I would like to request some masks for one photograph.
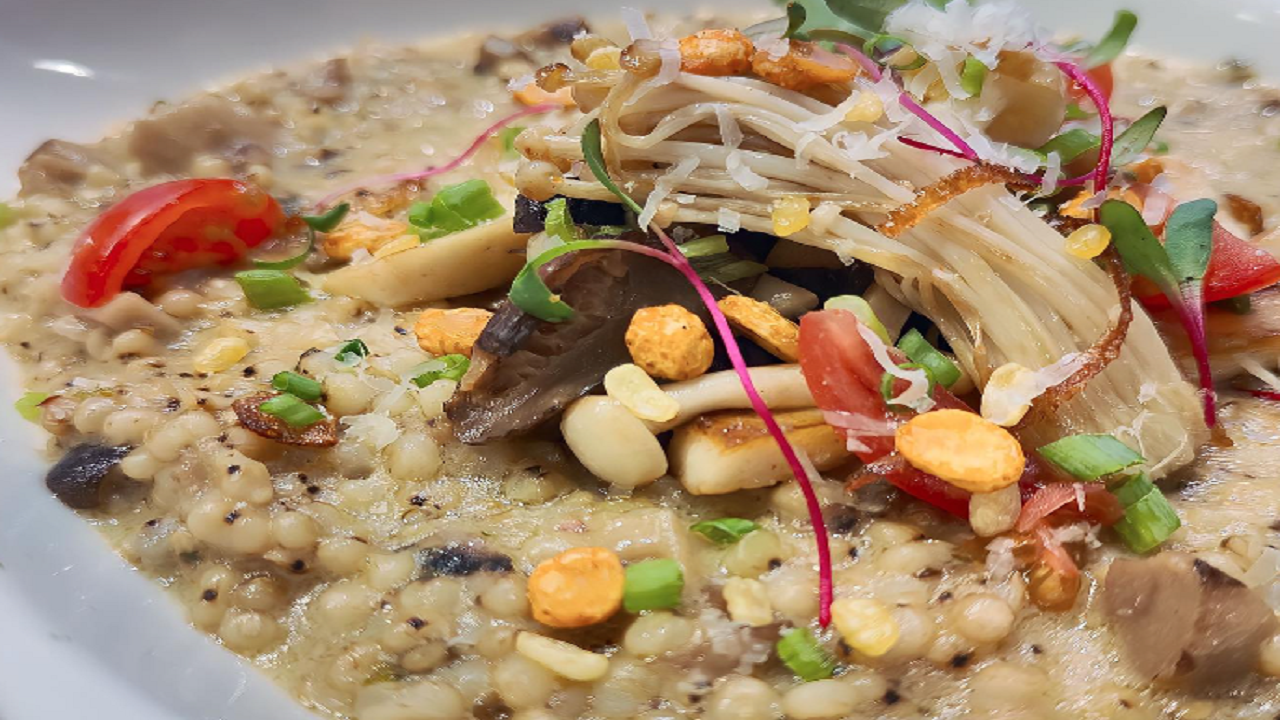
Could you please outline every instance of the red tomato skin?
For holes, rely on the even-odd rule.
[[[1114,93],[1114,74],[1110,63],[1086,70],[1087,74],[1108,101]],[[1072,82],[1069,91],[1070,95],[1077,100],[1090,98],[1083,87],[1076,83]]]
[[[279,204],[272,197],[251,184],[232,179],[190,179],[162,183],[131,194],[99,215],[86,229],[73,247],[71,263],[62,281],[62,297],[76,306],[88,308],[104,305],[126,286],[144,285],[156,274],[234,262],[280,229],[284,216]],[[207,223],[209,229],[222,231],[219,237],[194,238],[197,220]]]
[[[1270,253],[1238,237],[1215,222],[1212,252],[1204,281],[1204,296],[1206,302],[1215,302],[1258,291],[1280,282],[1280,263]],[[1144,278],[1137,278],[1133,288],[1145,307],[1153,310],[1168,309],[1171,303],[1152,283]]]

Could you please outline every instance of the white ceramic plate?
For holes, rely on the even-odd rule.
[[[0,383],[0,454],[8,468],[0,479],[0,720],[56,720],[91,717],[101,720],[286,720],[311,717],[265,679],[186,625],[178,607],[116,557],[93,531],[47,495],[43,487],[38,433],[8,410],[18,393],[15,383]],[[410,41],[503,18],[503,27],[516,27],[570,12],[613,12],[613,4],[581,0],[468,0],[464,2],[433,0],[93,0],[0,0],[0,197],[17,190],[14,172],[29,150],[50,137],[92,142],[123,120],[142,115],[154,100],[179,97],[245,72],[340,51],[365,38]],[[1143,21],[1137,43],[1150,50],[1211,61],[1238,56],[1255,62],[1265,75],[1280,77],[1280,0],[1127,0]],[[1107,26],[1119,0],[1030,0],[1047,26],[1095,36]],[[673,0],[632,0],[643,7],[675,9],[688,4]]]

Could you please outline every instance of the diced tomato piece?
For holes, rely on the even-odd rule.
[[[1035,488],[1029,499],[1025,500],[1016,528],[1020,532],[1027,532],[1043,524],[1050,516],[1067,520],[1079,519],[1105,526],[1111,526],[1123,516],[1124,511],[1119,499],[1099,483],[1078,483],[1052,482],[1043,485],[1036,483],[1024,486],[1024,493],[1030,488]],[[1079,506],[1083,499],[1083,509]]]
[[[1268,252],[1241,238],[1215,223],[1212,252],[1204,281],[1204,295],[1206,303],[1223,300],[1258,291],[1280,282],[1280,262]],[[1169,301],[1150,281],[1139,277],[1134,284],[1135,293],[1146,307],[1153,309],[1165,309],[1170,307]]]
[[[256,186],[233,179],[190,179],[164,183],[135,192],[102,213],[87,228],[73,248],[71,263],[62,283],[63,298],[80,307],[99,307],[125,289],[146,286],[157,276],[203,267],[231,265],[243,259],[249,250],[281,231],[285,216],[276,200]]]
[[[1087,74],[1094,83],[1109,101],[1112,97],[1114,89],[1114,74],[1110,63],[1086,70]],[[1068,93],[1076,100],[1088,100],[1089,96],[1082,86],[1078,83],[1072,82]]]
[[[888,482],[904,492],[957,517],[967,519],[969,515],[969,506],[970,494],[934,476],[906,465],[905,470],[888,474],[884,477]]]

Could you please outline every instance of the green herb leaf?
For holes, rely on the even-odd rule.
[[[20,397],[14,404],[14,408],[22,418],[28,421],[38,423],[41,418],[40,405],[52,396],[48,393],[29,391]]]
[[[807,18],[807,12],[804,6],[796,2],[791,2],[786,5],[787,17],[787,27],[782,37],[787,38],[796,38]]]
[[[544,227],[546,233],[566,243],[581,239],[582,233],[574,223],[568,209],[567,200],[563,198],[556,198],[545,205],[547,212]]]
[[[862,50],[869,57],[890,69],[903,72],[915,70],[924,66],[927,62],[926,58],[918,53],[907,41],[897,36],[882,34],[877,34],[865,42]],[[889,62],[904,50],[909,52],[912,58],[910,62],[899,64]],[[877,60],[878,55],[886,56],[884,61]]]
[[[689,258],[699,258],[728,253],[730,249],[725,236],[717,234],[689,241],[678,246],[682,253]]]
[[[723,546],[735,543],[759,527],[756,523],[750,520],[739,518],[722,518],[718,519],[700,522],[691,526],[691,530],[702,535],[713,543]]]
[[[1148,112],[1131,125],[1115,139],[1113,147],[1112,165],[1118,167],[1126,165],[1137,159],[1146,149],[1167,115],[1167,107],[1157,107]]]
[[[325,415],[315,408],[297,397],[289,394],[281,394],[260,404],[259,409],[262,413],[276,417],[282,420],[290,426],[296,428],[307,427],[325,419]]]
[[[1167,155],[1170,151],[1170,146],[1168,142],[1161,140],[1154,140],[1150,145],[1150,152],[1154,155]]]
[[[279,309],[309,302],[312,298],[296,278],[277,269],[254,269],[238,272],[234,275],[235,279],[242,288],[250,305],[258,309]]]
[[[355,365],[368,356],[370,352],[365,342],[359,339],[353,339],[342,344],[335,354],[335,361],[342,365],[349,366]]]
[[[884,27],[888,16],[893,12],[906,3],[906,0],[828,0],[827,5],[831,12],[840,18],[850,23],[859,29],[872,34],[880,33]]]
[[[1101,222],[1112,233],[1112,241],[1129,272],[1143,276],[1155,283],[1166,294],[1177,294],[1177,283],[1164,247],[1152,233],[1138,210],[1123,201],[1109,200],[1100,207],[1099,214]]]
[[[680,604],[684,583],[683,571],[678,562],[669,558],[659,558],[632,563],[625,568],[623,605],[627,612],[636,613],[644,611],[674,608]]]
[[[470,365],[470,359],[460,354],[448,354],[423,363],[418,366],[411,372],[414,376],[411,381],[420,388],[424,388],[440,380],[459,381],[467,372]]]
[[[429,202],[416,202],[409,208],[408,219],[424,240],[434,239],[465,230],[503,215],[506,211],[495,198],[489,185],[483,179],[472,179],[440,189]]]
[[[919,331],[913,328],[903,335],[897,345],[910,360],[926,369],[932,379],[945,387],[949,387],[959,381],[962,375],[958,367],[945,355],[932,346]]]
[[[775,647],[780,659],[795,675],[807,682],[831,678],[834,674],[836,660],[819,644],[817,640],[807,628],[797,628],[779,638]]]
[[[293,395],[308,401],[317,401],[322,397],[323,391],[321,383],[311,378],[289,371],[283,371],[274,375],[271,382],[272,387],[285,393]]]
[[[597,180],[607,189],[616,196],[630,209],[638,215],[643,212],[643,208],[619,188],[609,175],[603,154],[600,125],[598,119],[591,121],[583,131],[581,142],[585,162]]]
[[[960,87],[972,97],[980,97],[988,72],[987,66],[974,57],[970,56],[965,59],[962,67],[960,77]]]
[[[1110,435],[1080,434],[1062,438],[1039,448],[1037,453],[1080,481],[1094,481],[1133,466],[1143,463],[1145,459],[1129,447]]]
[[[1068,104],[1065,114],[1065,119],[1071,121],[1085,120],[1094,117],[1094,114],[1085,110],[1077,103],[1073,103]]]
[[[1097,67],[1109,63],[1115,59],[1124,51],[1137,25],[1138,18],[1134,13],[1128,10],[1120,10],[1116,14],[1112,27],[1107,33],[1084,58],[1083,64],[1086,69]]]
[[[508,295],[513,304],[525,312],[547,322],[564,322],[574,317],[574,310],[551,292],[542,279],[539,270],[543,265],[560,256],[572,252],[606,247],[605,243],[597,241],[573,241],[546,250],[522,268],[513,281]]]
[[[340,224],[350,210],[350,204],[344,202],[317,216],[301,216],[301,218],[313,231],[326,233],[330,232]]]
[[[1213,247],[1213,223],[1218,207],[1215,201],[1208,199],[1200,199],[1178,205],[1166,222],[1165,237],[1165,249],[1173,273],[1180,285],[1203,280]]]
[[[1036,151],[1046,156],[1053,152],[1057,152],[1063,164],[1068,163],[1087,152],[1099,148],[1102,140],[1096,135],[1084,129],[1074,128],[1052,138]]]

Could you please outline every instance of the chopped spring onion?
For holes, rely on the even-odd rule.
[[[447,354],[424,363],[414,368],[412,382],[420,388],[424,388],[439,380],[445,380],[458,381],[466,374],[470,366],[470,359],[460,354]]]
[[[1171,536],[1181,525],[1179,517],[1159,488],[1154,486],[1143,474],[1129,481],[1115,492],[1125,507],[1125,514],[1113,527],[1133,552],[1144,553],[1152,551]]]
[[[659,558],[634,563],[626,567],[625,572],[623,603],[625,610],[634,613],[649,610],[669,609],[679,606],[684,584],[683,572],[678,562],[669,558]]]
[[[1146,150],[1152,141],[1153,137],[1167,116],[1167,107],[1157,107],[1148,112],[1129,126],[1126,130],[1117,136],[1113,148],[1113,165],[1118,167],[1131,163]]]
[[[0,229],[7,227],[16,221],[16,214],[14,211],[8,204],[0,202]]]
[[[595,119],[590,122],[583,131],[581,141],[584,152],[584,160],[598,181],[607,189],[616,196],[630,209],[638,215],[643,212],[643,208],[633,199],[622,191],[611,178],[608,173],[604,160],[602,146],[601,131],[599,120]]]
[[[344,202],[317,216],[301,216],[302,221],[315,232],[328,233],[335,229],[342,221],[350,210],[350,204]]]
[[[482,223],[502,216],[505,211],[495,197],[487,182],[481,179],[473,179],[443,188],[437,192],[430,202],[417,202],[412,205],[408,214],[409,221],[424,240],[434,239],[474,227]]]
[[[894,390],[894,385],[897,378],[889,372],[885,372],[882,376],[880,386],[880,392],[886,403],[892,408],[900,406],[893,405],[890,401],[897,396]],[[917,363],[905,363],[897,366],[903,370],[924,370],[928,380],[927,394],[931,398],[936,384],[936,379],[928,367]]]
[[[877,34],[866,41],[863,48],[865,54],[891,70],[905,72],[919,69],[927,63],[926,58],[920,54],[905,40],[896,36],[884,34]],[[911,60],[903,64],[893,64],[889,62],[903,52],[907,52]]]
[[[1110,435],[1081,434],[1068,436],[1038,448],[1040,455],[1078,480],[1093,481],[1116,473],[1144,462],[1144,458],[1129,447]]]
[[[697,258],[726,253],[730,251],[726,237],[722,235],[712,235],[707,237],[692,240],[684,243],[679,246],[682,253],[689,258]]]
[[[845,310],[853,313],[863,325],[867,326],[883,341],[888,345],[891,341],[888,331],[875,314],[869,303],[862,297],[855,295],[840,295],[828,299],[824,304],[824,309],[831,310]]]
[[[286,394],[281,394],[260,404],[259,409],[262,413],[276,417],[282,420],[291,427],[306,427],[325,419],[325,415],[315,408],[294,395]]]
[[[27,392],[13,404],[15,409],[23,419],[32,422],[39,422],[41,417],[39,406],[52,396],[47,393],[31,391],[33,392]]]
[[[965,60],[962,67],[960,77],[960,87],[972,97],[980,97],[989,70],[984,63],[969,55]]]
[[[1067,131],[1050,139],[1035,151],[1044,156],[1056,152],[1063,163],[1067,163],[1090,151],[1100,147],[1101,139],[1093,133],[1080,128],[1076,128]]]
[[[321,383],[313,379],[291,371],[282,371],[273,376],[271,383],[272,387],[284,393],[290,394],[308,401],[316,401],[322,397],[323,392]]]
[[[748,278],[760,275],[768,271],[768,266],[755,262],[741,259],[733,255],[722,254],[717,256],[710,256],[693,264],[699,275],[707,281],[723,284],[727,284]]]
[[[294,267],[302,263],[313,253],[315,246],[315,231],[308,227],[307,232],[307,243],[302,249],[293,255],[277,261],[253,259],[254,268],[270,270],[286,270]]]
[[[568,209],[568,204],[566,198],[557,198],[546,204],[546,217],[544,223],[544,228],[546,233],[566,243],[582,239],[582,234],[579,229],[574,223]]]
[[[368,356],[370,352],[366,344],[361,339],[353,339],[343,344],[335,354],[335,361],[342,365],[351,366],[358,364],[364,358]]]
[[[930,344],[919,331],[913,328],[900,339],[897,345],[911,361],[925,368],[932,379],[945,387],[950,387],[960,380],[962,374],[956,364]]]
[[[1107,64],[1114,60],[1124,51],[1137,24],[1137,15],[1127,10],[1120,10],[1116,14],[1113,24],[1109,31],[1085,57],[1083,63],[1085,68],[1092,68]]]
[[[501,130],[497,136],[499,139],[502,150],[502,157],[505,159],[514,159],[518,155],[514,145],[515,140],[518,135],[526,129],[524,126],[510,126]]]
[[[735,543],[759,527],[756,523],[750,520],[739,518],[721,518],[713,520],[700,522],[690,526],[692,531],[698,533],[717,545],[729,545]]]
[[[248,301],[256,309],[278,309],[305,303],[311,300],[311,296],[296,278],[278,269],[261,268],[237,272],[234,277],[245,293]]]
[[[836,663],[834,659],[818,642],[811,632],[806,628],[797,628],[779,638],[776,647],[779,658],[795,675],[807,682],[831,678],[834,674]]]
[[[601,243],[594,241],[574,241],[548,249],[526,264],[517,274],[511,285],[508,296],[512,303],[528,314],[548,322],[564,322],[574,317],[574,310],[556,295],[552,293],[540,276],[539,271],[542,266],[561,255],[571,252],[601,247]]]

